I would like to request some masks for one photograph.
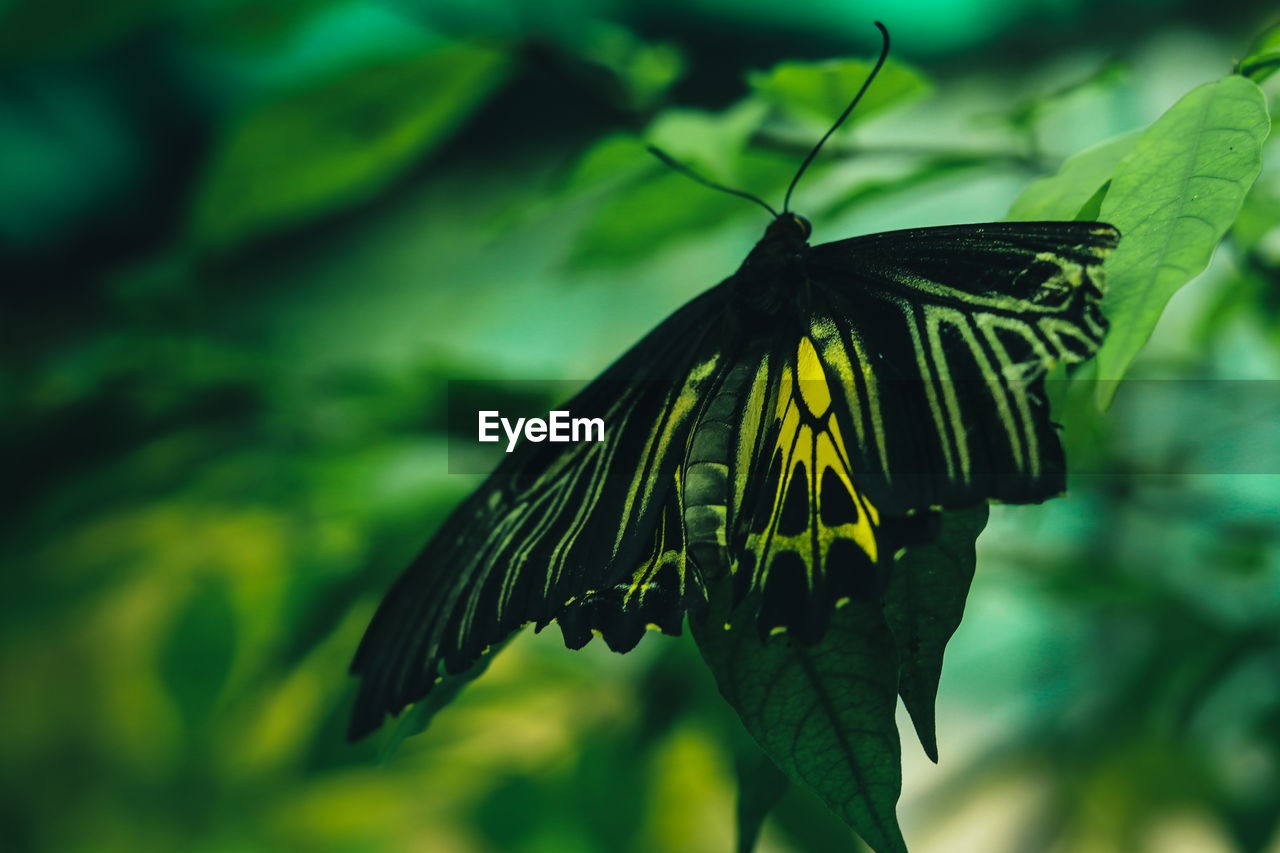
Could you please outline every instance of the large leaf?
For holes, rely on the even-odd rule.
[[[720,691],[773,762],[795,781],[813,790],[879,853],[905,853],[906,848],[894,813],[901,786],[900,744],[894,716],[897,696],[897,661],[893,637],[877,604],[855,601],[837,610],[825,638],[809,647],[782,634],[762,642],[747,607],[740,608],[735,622],[729,623],[729,584],[723,584],[714,592],[711,612],[704,623],[692,619],[695,638],[717,681]]]
[[[1151,333],[1172,294],[1206,268],[1214,248],[1235,219],[1246,194],[1261,170],[1261,149],[1270,129],[1264,95],[1252,81],[1233,76],[1195,88],[1155,122],[1118,166],[1100,210],[1100,218],[1118,227],[1123,238],[1107,267],[1110,288],[1103,307],[1113,326],[1096,359],[1100,379],[1119,380]],[[1098,403],[1107,406],[1115,390],[1115,381],[1102,381],[1098,387]]]
[[[939,536],[930,543],[908,549],[895,563],[891,580],[883,604],[884,613],[897,642],[900,667],[898,691],[911,717],[925,752],[935,763],[938,757],[935,724],[935,702],[946,644],[960,623],[976,564],[975,541],[987,523],[988,505],[984,502],[975,508],[943,514]]]
[[[1020,221],[1072,220],[1101,186],[1108,181],[1123,158],[1132,150],[1142,131],[1132,131],[1097,144],[1067,159],[1056,174],[1036,180],[1028,186],[1012,205],[1007,218]]]
[[[371,198],[437,145],[443,142],[498,84],[506,64],[504,55],[487,49],[460,45],[416,55],[381,60],[267,102],[242,121],[214,155],[197,198],[191,230],[192,241],[203,249],[223,250],[249,238],[302,223],[312,218]]]

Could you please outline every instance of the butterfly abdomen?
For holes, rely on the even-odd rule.
[[[730,465],[734,454],[745,393],[755,372],[753,364],[741,363],[730,370],[695,426],[683,470],[684,520],[688,552],[699,570],[708,579],[718,579],[728,571],[730,560],[728,548],[729,508],[731,504]]]

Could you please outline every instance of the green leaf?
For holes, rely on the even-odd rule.
[[[383,59],[263,104],[238,125],[213,156],[196,202],[190,237],[199,248],[222,251],[253,237],[301,224],[320,215],[370,199],[449,136],[500,83],[507,62],[503,54],[477,47],[458,45],[416,56]]]
[[[1110,187],[1110,180],[1101,185],[1072,218],[1076,221],[1091,222],[1099,221],[1101,217],[1101,206]]]
[[[225,580],[216,577],[201,582],[190,594],[173,618],[169,635],[160,650],[157,665],[161,682],[173,698],[189,727],[194,729],[206,720],[230,673],[235,649],[236,615],[231,593]]]
[[[1267,29],[1253,42],[1245,59],[1239,61],[1237,68],[1238,73],[1259,84],[1280,69],[1280,23]]]
[[[763,104],[747,99],[718,114],[686,109],[669,110],[657,117],[646,132],[647,140],[706,177],[734,185],[742,177],[735,171],[743,152],[766,117],[767,109]]]
[[[970,509],[942,514],[939,536],[928,544],[910,548],[895,562],[890,583],[883,602],[885,616],[896,640],[900,668],[898,691],[911,717],[924,750],[931,760],[938,761],[935,724],[935,702],[946,644],[960,623],[976,564],[975,541],[987,523],[988,507],[985,502]]]
[[[733,627],[728,627],[730,584],[722,584],[713,593],[711,612],[704,623],[693,619],[694,635],[723,695],[768,756],[793,780],[811,789],[880,853],[905,853],[906,848],[894,813],[901,786],[900,745],[894,717],[897,695],[897,661],[893,638],[877,604],[856,601],[838,609],[823,640],[808,647],[782,634],[761,642],[749,606],[738,609]]]
[[[640,138],[627,134],[612,134],[601,137],[584,152],[563,184],[562,191],[566,195],[591,191],[603,186],[615,185],[627,181],[633,181],[642,174],[652,172],[653,158],[645,149],[645,144]]]
[[[828,126],[843,112],[865,81],[875,62],[856,59],[841,59],[818,62],[782,62],[766,72],[753,72],[747,77],[750,87],[767,102],[800,120],[811,120]],[[859,103],[850,121],[862,120],[877,112],[926,94],[931,88],[929,81],[916,70],[904,64],[889,58]]]
[[[1137,130],[1101,142],[1067,159],[1055,174],[1032,182],[1011,206],[1007,219],[1020,221],[1073,220],[1089,200],[1111,177],[1119,163],[1133,148],[1143,131]]]
[[[1205,269],[1217,243],[1234,221],[1246,194],[1261,170],[1261,147],[1270,129],[1265,100],[1257,86],[1243,77],[1232,76],[1200,86],[1185,96],[1150,127],[1119,164],[1100,210],[1102,220],[1118,226],[1123,239],[1107,266],[1109,289],[1103,308],[1113,327],[1098,355],[1098,403],[1107,407],[1119,380],[1150,335],[1171,295]]]
[[[737,773],[739,793],[737,808],[738,834],[738,853],[752,853],[765,819],[786,791],[790,783],[787,777],[759,747],[742,736],[735,755],[735,768]]]

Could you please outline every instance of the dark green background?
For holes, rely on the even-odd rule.
[[[632,655],[564,651],[554,630],[520,636],[452,708],[380,766],[378,743],[344,744],[348,661],[382,591],[474,479],[447,473],[446,381],[490,382],[499,401],[553,380],[587,379],[677,305],[731,272],[766,224],[760,210],[657,171],[630,137],[643,132],[711,173],[777,200],[776,182],[720,161],[749,72],[786,60],[873,53],[876,16],[935,91],[875,118],[800,187],[793,206],[813,216],[817,241],[895,227],[1002,218],[1021,188],[1089,144],[1149,123],[1193,85],[1224,75],[1266,22],[1267,4],[928,2],[903,10],[858,2],[485,3],[15,0],[0,6],[0,407],[5,455],[0,590],[0,822],[6,849],[64,851],[728,851],[733,839],[733,720],[687,639],[647,638]],[[1280,529],[1280,478],[1204,461],[1206,411],[1190,383],[1159,401],[1089,416],[1087,400],[1065,410],[1070,453],[1093,473],[1072,480],[1070,497],[1037,507],[997,508],[980,542],[976,585],[942,677],[938,769],[905,737],[902,825],[919,851],[1259,851],[1280,849]],[[1276,380],[1280,375],[1280,184],[1267,169],[1207,274],[1177,296],[1132,375],[1152,378]],[[826,851],[854,841],[812,798],[792,792],[766,826],[760,850]],[[797,147],[823,131],[819,115],[790,125]],[[1262,443],[1280,441],[1275,421],[1262,416]]]

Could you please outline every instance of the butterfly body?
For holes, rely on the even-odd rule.
[[[781,326],[795,326],[806,308],[808,238],[810,231],[809,223],[801,217],[788,213],[776,217],[734,275],[725,282],[729,309],[737,313],[743,325],[755,331],[774,332]]]

